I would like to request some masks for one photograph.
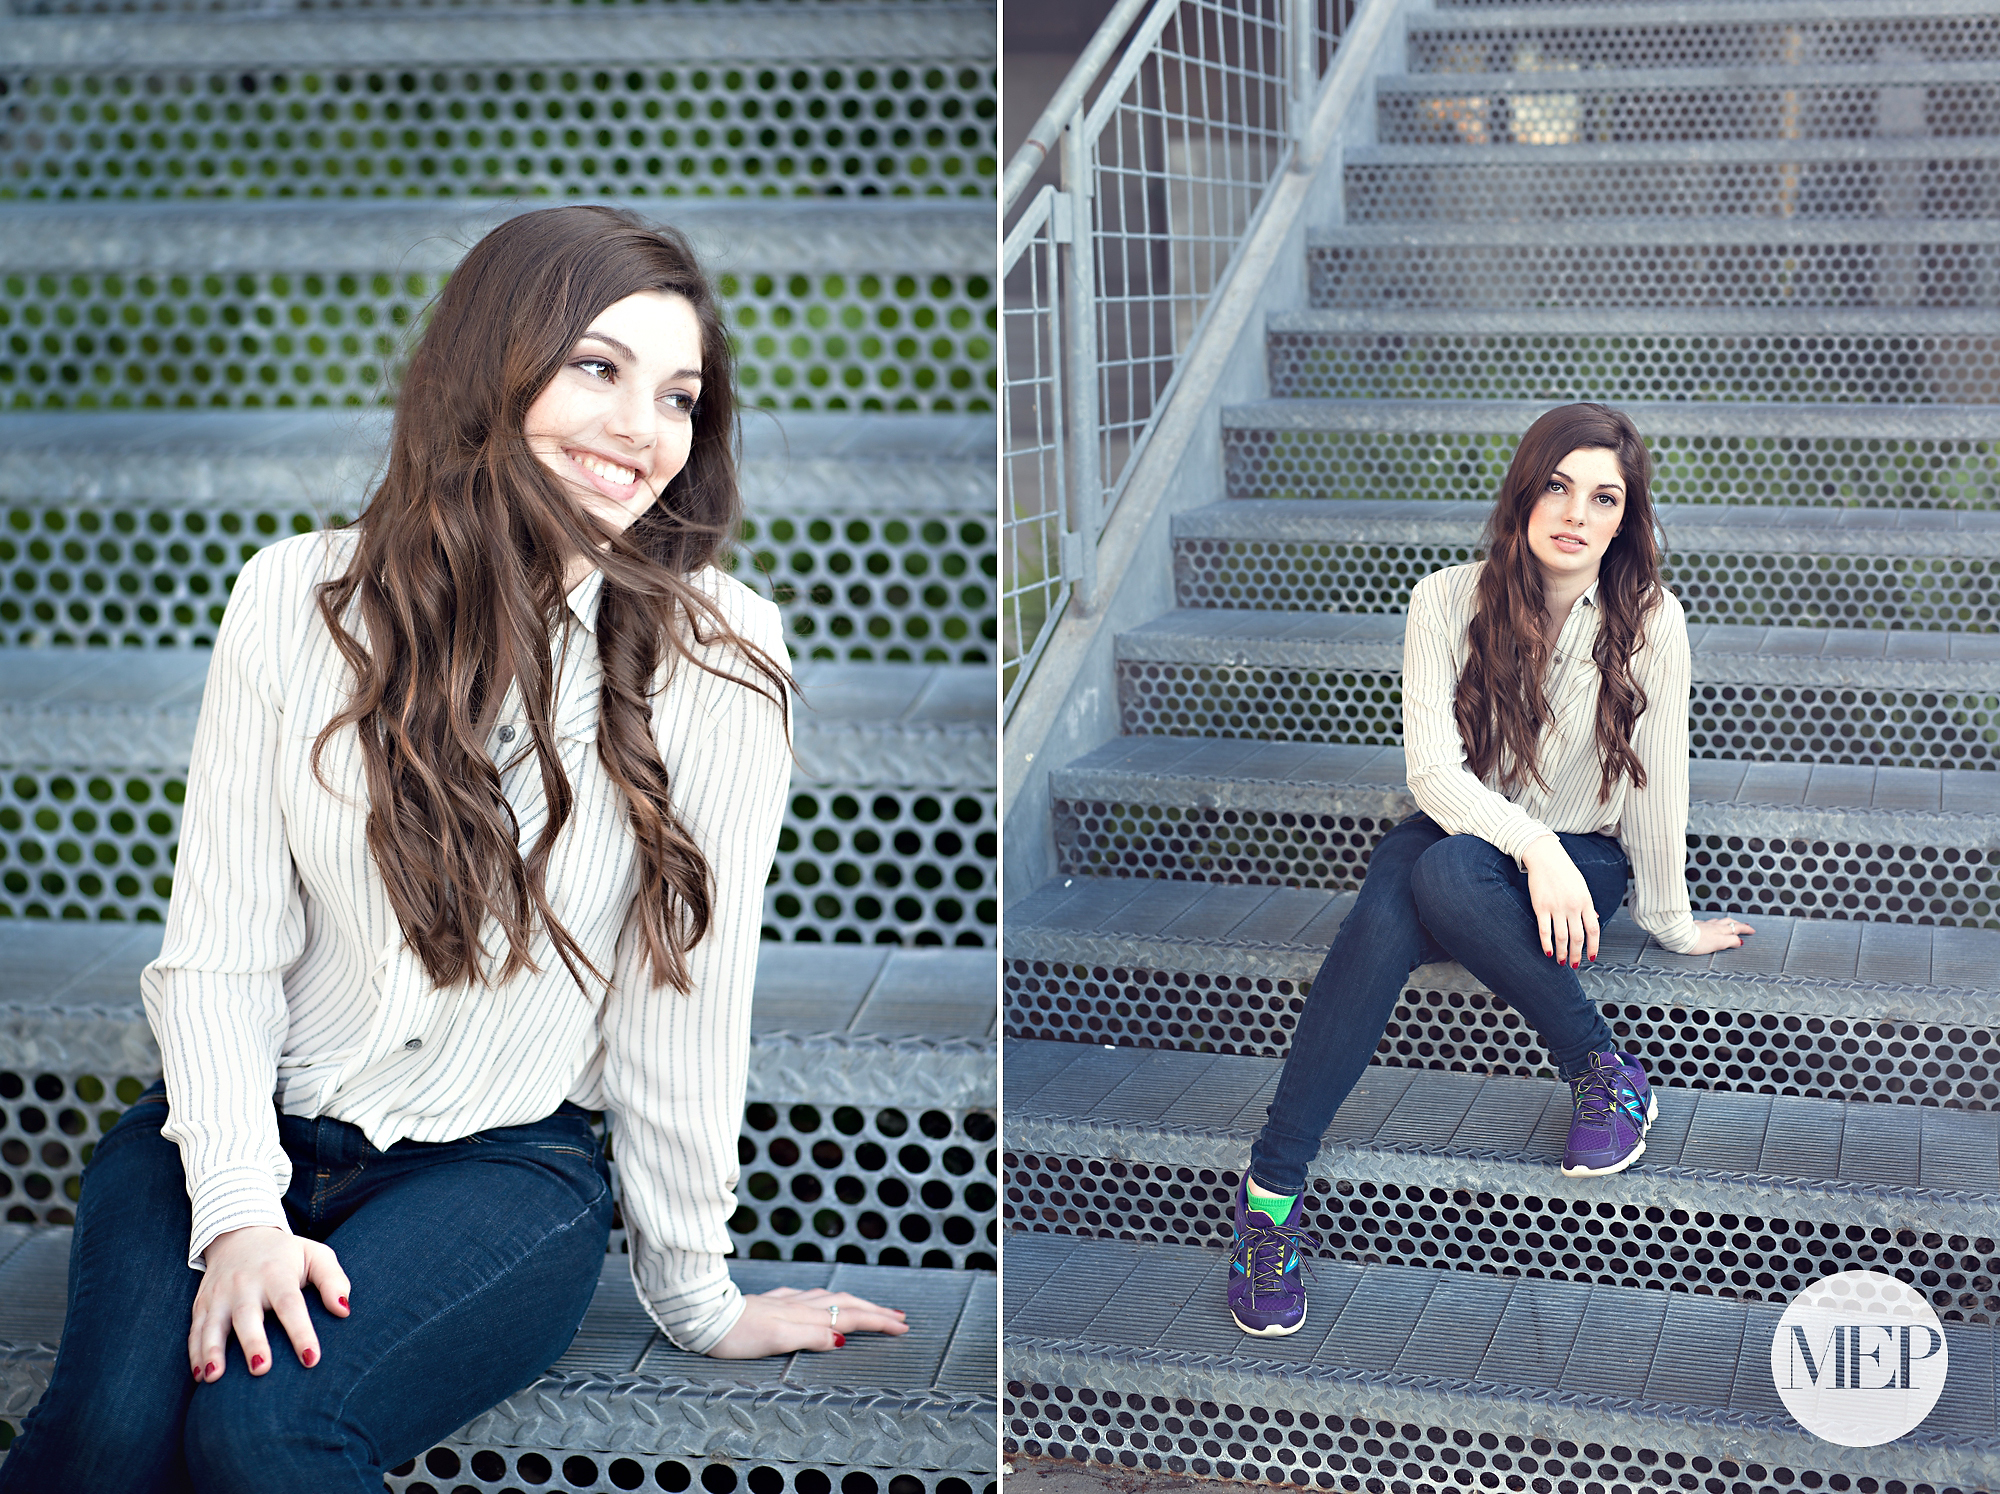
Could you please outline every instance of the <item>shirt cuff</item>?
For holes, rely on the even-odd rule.
[[[268,1170],[252,1167],[239,1167],[223,1170],[204,1179],[194,1193],[189,1262],[190,1269],[205,1270],[205,1251],[218,1235],[244,1227],[267,1226],[291,1233],[280,1195],[273,1194]]]
[[[660,1330],[678,1349],[706,1356],[739,1321],[746,1307],[744,1295],[725,1273],[717,1286],[697,1288],[664,1301],[649,1300],[635,1278],[634,1283],[645,1309]]]

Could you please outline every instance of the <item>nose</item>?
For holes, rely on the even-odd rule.
[[[636,380],[627,380],[619,390],[619,397],[613,402],[606,421],[607,434],[629,443],[637,450],[646,451],[654,445],[659,414],[657,404]]]

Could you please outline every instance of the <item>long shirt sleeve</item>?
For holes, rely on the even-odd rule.
[[[271,592],[282,588],[283,575],[259,555],[243,567],[217,636],[191,754],[172,895],[160,955],[142,974],[142,997],[160,1048],[170,1104],[170,1119],[163,1133],[180,1147],[193,1216],[189,1260],[198,1269],[215,1235],[252,1224],[288,1228],[282,1202],[291,1167],[279,1143],[272,1101],[276,1069],[290,1024],[282,976],[304,946],[305,915],[277,790],[285,725],[282,627],[286,610]]]
[[[641,941],[629,921],[619,942],[614,977],[600,1014],[602,1099],[612,1114],[633,1280],[641,1300],[661,1330],[683,1349],[705,1353],[729,1331],[744,1309],[726,1266],[750,1048],[750,1019],[765,887],[776,847],[789,781],[788,706],[741,684],[702,675],[656,726],[677,810],[699,843],[713,873],[714,901],[709,933],[690,954],[691,992],[651,986]],[[746,593],[735,626],[777,662],[787,657],[777,607]],[[746,663],[717,658],[717,664],[749,678]]]
[[[1600,800],[1601,764],[1594,731],[1600,678],[1592,653],[1599,627],[1594,588],[1574,604],[1559,633],[1545,686],[1553,713],[1537,745],[1544,786],[1529,779],[1503,792],[1497,771],[1483,780],[1471,771],[1453,709],[1458,679],[1466,661],[1480,565],[1447,568],[1423,579],[1412,591],[1406,623],[1404,678],[1405,753],[1409,789],[1420,807],[1450,834],[1476,834],[1517,859],[1542,835],[1599,833],[1617,837],[1633,868],[1632,918],[1668,950],[1687,952],[1697,939],[1684,878],[1688,800],[1688,706],[1691,666],[1683,608],[1665,591],[1647,618],[1632,666],[1649,704],[1636,723],[1631,743],[1647,776],[1644,790],[1623,778]]]

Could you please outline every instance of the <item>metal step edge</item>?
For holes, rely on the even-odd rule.
[[[2000,932],[1977,929],[1872,924],[1760,915],[1754,939],[1740,949],[1699,956],[1674,955],[1651,941],[1626,915],[1606,923],[1598,960],[1578,973],[1594,999],[1667,1008],[1683,1007],[1989,1027],[2000,1021]],[[1006,910],[1005,960],[1267,979],[1309,988],[1355,893],[1074,876],[1057,878]],[[1887,930],[1899,945],[1916,947],[1934,982],[1864,976],[1862,963]],[[1412,971],[1408,984],[1430,989],[1493,994],[1454,961]],[[1236,918],[1229,934],[1208,937],[1164,931],[1211,899]],[[1255,921],[1258,909],[1282,894],[1293,933],[1313,932],[1311,941],[1234,933]],[[1090,900],[1096,912],[1123,897],[1126,902],[1082,929],[1059,922],[1062,904]],[[1194,900],[1153,916],[1142,906],[1149,893],[1196,888]]]
[[[1484,172],[1503,166],[1596,166],[1661,165],[1692,169],[1714,164],[1808,165],[1825,162],[1875,162],[1914,161],[1934,163],[2000,159],[2000,137],[1888,138],[1849,140],[1720,140],[1653,142],[1638,144],[1529,145],[1525,144],[1453,145],[1381,144],[1351,146],[1342,152],[1343,167],[1448,166]]]
[[[1312,1331],[1292,1340],[1253,1339],[1240,1334],[1223,1309],[1224,1253],[1185,1246],[1142,1245],[1015,1232],[1008,1239],[1010,1282],[1003,1307],[1002,1336],[1009,1384],[1081,1387],[1227,1406],[1362,1416],[1392,1423],[1469,1428],[1528,1439],[1598,1442],[1861,1475],[1893,1469],[1895,1478],[1984,1488],[1994,1445],[1993,1380],[1988,1372],[1947,1387],[1944,1412],[1889,1450],[1844,1448],[1811,1437],[1787,1414],[1772,1387],[1767,1347],[1781,1312],[1776,1305],[1426,1270],[1403,1266],[1315,1263],[1319,1293],[1345,1303],[1333,1317],[1349,1326],[1335,1343]],[[1395,1367],[1429,1298],[1438,1290],[1482,1301],[1491,1321],[1511,1302],[1526,1320],[1570,1320],[1553,1304],[1588,1292],[1588,1317],[1597,1322],[1660,1324],[1663,1315],[1712,1343],[1725,1336],[1736,1350],[1725,1405],[1615,1391],[1512,1384],[1468,1374],[1415,1373]],[[1945,1330],[1955,1359],[1987,1368],[1994,1352],[1994,1329],[1952,1324]],[[1654,1338],[1639,1385],[1675,1366]],[[1964,1416],[1973,1435],[1946,1432],[1939,1423]],[[1601,1367],[1601,1344],[1580,1352]],[[1122,1289],[1136,1281],[1153,1282],[1135,1295]],[[1044,1293],[1051,1328],[1039,1326]]]
[[[1740,308],[1554,308],[1516,311],[1359,309],[1355,310],[1312,309],[1270,313],[1265,325],[1269,335],[1373,336],[1390,335],[1624,338],[1653,336],[1835,338],[1911,337],[1948,339],[2000,337],[2000,310],[1917,308]]]
[[[1594,27],[1649,28],[1825,22],[1857,26],[1925,18],[1973,18],[1994,16],[1993,0],[1871,0],[1863,10],[1848,0],[1736,0],[1722,17],[1717,15],[1716,2],[1607,4],[1581,3],[1546,6],[1509,5],[1503,6],[1446,7],[1410,13],[1407,30],[1411,37],[1434,32],[1513,34],[1520,31],[1550,29],[1574,30]]]
[[[1852,1223],[1991,1237],[2000,1203],[2000,1114],[1654,1087],[1660,1108],[1643,1159],[1608,1188],[1604,1179],[1565,1178],[1559,1169],[1572,1105],[1565,1083],[1426,1069],[1371,1067],[1335,1120],[1309,1177],[1533,1196],[1765,1217],[1797,1211],[1831,1214]],[[1284,1061],[1217,1056],[1171,1049],[1103,1048],[1063,1042],[1010,1040],[1001,1060],[1010,1073],[1037,1059],[1026,1084],[1008,1086],[1006,1147],[1015,1152],[1226,1172],[1243,1170]],[[1685,1161],[1689,1152],[1761,1159],[1773,1127],[1831,1138],[1833,1168],[1810,1174]],[[1489,1098],[1507,1110],[1516,1144],[1461,1142],[1456,1134]],[[1197,1119],[1175,1119],[1179,1099],[1196,1093]],[[1841,1176],[1843,1146],[1855,1171],[1875,1177]],[[1242,1106],[1225,1122],[1218,1102]],[[1059,1098],[1038,1104],[1037,1095],[1060,1088]],[[1935,1180],[1955,1173],[1968,1179],[1955,1185]],[[1393,1113],[1397,1139],[1382,1139]],[[1939,1159],[1926,1169],[1926,1147]]]
[[[709,274],[942,272],[992,274],[992,205],[958,199],[813,200],[809,199],[583,199],[504,201],[476,199],[337,199],[155,200],[0,204],[0,261],[10,274],[113,272],[140,274],[268,272],[277,267],[290,275],[360,273],[439,275],[451,271],[474,242],[508,219],[553,206],[595,204],[614,207],[685,230]]]
[[[796,719],[793,784],[992,788],[997,774],[993,670],[985,665],[866,664],[805,660],[796,667],[802,695]],[[208,649],[20,649],[0,649],[0,761],[16,766],[186,769],[210,656]]]
[[[632,64],[683,67],[705,63],[750,67],[769,61],[889,61],[994,57],[996,49],[994,6],[984,1],[939,0],[922,6],[814,7],[809,11],[734,6],[665,11],[646,7],[432,16],[371,12],[363,25],[334,15],[207,16],[198,19],[140,14],[93,17],[12,17],[0,29],[0,66],[14,70],[149,71],[165,68],[214,69],[258,64],[405,69],[412,66],[588,67],[614,71]]]
[[[1815,688],[1937,689],[2000,692],[2000,635],[1792,628],[1699,624],[1688,627],[1694,684],[1766,684]],[[1404,657],[1404,619],[1401,614],[1267,613],[1181,607],[1114,639],[1114,658],[1118,664],[1165,663],[1236,669],[1355,671],[1401,676]],[[1898,657],[1893,646],[1906,640],[1922,640],[1930,649],[1910,657]],[[1948,646],[1962,657],[1938,657]]]
[[[1596,219],[1588,221],[1510,222],[1476,226],[1455,222],[1340,225],[1317,227],[1307,233],[1307,252],[1341,249],[1399,249],[1441,247],[1487,250],[1496,254],[1520,247],[1686,247],[1694,250],[1744,246],[1781,251],[1821,246],[1850,247],[1896,246],[1943,247],[2000,245],[2000,221],[1897,219],[1854,221],[1819,221],[1799,219],[1731,219]]]
[[[1941,847],[2000,849],[2000,774],[1962,770],[1861,767],[1698,759],[1690,761],[1689,835],[1742,838],[1873,841]],[[1149,736],[1120,738],[1050,774],[1050,799],[1181,805],[1208,809],[1402,819],[1418,808],[1408,789],[1403,748]],[[1872,776],[1875,789],[1866,803],[1849,790],[1855,780]]]
[[[1975,61],[1852,65],[1807,64],[1794,67],[1606,68],[1488,73],[1432,73],[1384,74],[1375,80],[1378,107],[1397,95],[1464,97],[1503,94],[1516,98],[1550,93],[1580,94],[1726,91],[1734,97],[1753,92],[1819,88],[1862,89],[1873,87],[1927,88],[2000,82],[2000,58]]]
[[[88,412],[0,414],[0,502],[19,504],[115,503],[231,509],[271,505],[323,515],[357,509],[379,474],[393,417],[387,410],[330,409],[289,411]],[[743,461],[738,470],[746,508],[753,516],[815,513],[868,514],[993,513],[995,428],[989,416],[742,411]]]
[[[1669,553],[1712,547],[1742,553],[1814,556],[1849,554],[1922,557],[1988,557],[2000,552],[2000,512],[1660,503],[1654,510]],[[1232,498],[1180,512],[1171,518],[1174,545],[1203,540],[1318,543],[1359,543],[1481,545],[1492,504],[1469,500],[1296,498]]]
[[[1620,406],[1644,433],[1653,436],[1774,438],[1794,442],[1816,440],[2000,440],[2000,408],[1985,406],[1782,405],[1757,402],[1631,402]],[[1221,412],[1223,430],[1323,431],[1395,434],[1489,434],[1514,439],[1552,406],[1547,401],[1373,400],[1300,397],[1264,399],[1225,405]],[[0,426],[2,436],[27,417],[9,417]],[[0,494],[5,492],[5,450],[0,448]],[[1934,510],[1917,523],[1945,523]],[[1883,514],[1883,524],[1894,510],[1845,511]],[[204,417],[164,416],[168,422]],[[71,416],[62,419],[112,418]]]
[[[628,1259],[608,1257],[591,1307],[566,1357],[534,1384],[466,1425],[445,1443],[706,1458],[716,1456],[883,1467],[991,1470],[995,1464],[993,1376],[997,1281],[990,1273],[769,1261],[732,1261],[731,1272],[747,1290],[830,1285],[881,1301],[907,1303],[921,1343],[872,1337],[852,1339],[847,1352],[732,1363],[673,1350],[647,1320],[630,1283]],[[0,1344],[0,1409],[18,1419],[45,1390],[53,1345]],[[0,1292],[14,1274],[23,1290],[51,1290],[68,1276],[45,1261],[29,1283],[28,1261],[16,1250],[11,1271],[0,1265]],[[67,1257],[69,1228],[52,1225],[29,1247],[39,1255]],[[628,1353],[641,1368],[620,1373],[577,1367],[580,1361],[615,1362]],[[931,1364],[929,1386],[911,1385],[918,1352]]]

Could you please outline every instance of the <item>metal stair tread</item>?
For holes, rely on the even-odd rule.
[[[330,512],[358,502],[376,476],[390,430],[392,412],[374,409],[23,413],[0,415],[0,502],[114,501],[239,507],[263,504]],[[942,414],[744,412],[741,482],[751,514],[803,513],[809,510],[923,512],[992,509],[995,435],[991,417]]]
[[[971,948],[928,948],[767,942],[760,947],[751,1019],[753,1032],[889,1042],[908,1038],[986,1047],[993,1042],[995,1016],[991,951]],[[139,996],[139,971],[160,952],[163,925],[6,919],[0,927],[0,1041],[9,1050],[0,1066],[17,1062],[23,1023],[68,1018],[145,1024]]]
[[[1072,875],[1055,878],[1007,908],[1009,958],[1098,965],[1289,976],[1310,983],[1356,894],[1301,888]],[[2000,930],[1816,919],[1759,914],[1754,937],[1740,948],[1703,955],[1678,955],[1658,945],[1625,915],[1603,927],[1599,961],[1580,973],[1585,982],[1642,987],[1657,978],[1657,1002],[1690,1001],[1691,982],[1716,991],[1705,1002],[1748,1000],[1715,987],[1788,982],[1850,988],[1875,1002],[1871,1010],[1896,1018],[1981,1023],[2000,1021]],[[1461,990],[1483,988],[1456,964],[1413,971],[1411,982]]]
[[[1825,162],[1951,161],[2000,159],[2000,137],[1957,136],[1949,137],[1879,137],[1855,139],[1738,139],[1550,145],[1499,143],[1485,145],[1385,143],[1349,146],[1342,153],[1344,168],[1451,165],[1485,171],[1503,165],[1526,164],[1608,166],[1660,164],[1684,168],[1727,163],[1811,164]]]
[[[1654,507],[1661,528],[1674,552],[1721,546],[1746,553],[1986,556],[2000,551],[2000,512],[1930,509],[1659,503]],[[1323,543],[1480,544],[1492,504],[1469,500],[1292,498],[1232,498],[1178,512],[1172,519],[1174,543],[1215,540],[1269,543]]]
[[[1754,337],[1837,337],[2000,338],[2000,309],[1904,307],[1807,307],[1547,308],[1532,310],[1489,310],[1467,309],[1401,310],[1386,307],[1348,310],[1320,308],[1270,313],[1265,323],[1272,335],[1384,335],[1560,337],[1600,338],[1657,336]]]
[[[837,1355],[804,1353],[757,1361],[717,1361],[674,1349],[647,1319],[631,1284],[629,1258],[611,1254],[604,1263],[595,1298],[571,1347],[534,1385],[478,1417],[449,1442],[705,1454],[717,1423],[736,1434],[739,1423],[758,1429],[758,1457],[799,1458],[804,1445],[817,1439],[810,1460],[880,1466],[979,1467],[992,1453],[997,1315],[996,1279],[985,1272],[754,1260],[731,1261],[731,1275],[745,1291],[828,1286],[906,1308],[912,1331],[899,1338],[861,1334]],[[50,1348],[63,1320],[70,1228],[44,1225],[0,1261],[0,1346],[0,1401],[17,1417],[37,1394],[53,1355]]]
[[[991,788],[997,775],[990,667],[806,660],[794,666],[801,693],[794,719],[794,783]],[[0,758],[11,764],[75,768],[185,768],[193,740],[210,651],[198,648],[80,649],[0,648]]]
[[[1924,686],[2000,690],[2000,634],[1872,629],[1769,627],[1697,623],[1687,627],[1696,683],[1774,679],[1802,685]],[[1402,672],[1404,615],[1327,612],[1273,612],[1212,608],[1178,608],[1117,636],[1113,646],[1118,662],[1169,662],[1232,667]]]
[[[1526,1436],[1547,1437],[1550,1413],[1558,1408],[1565,1436],[1642,1444],[1713,1448],[1714,1428],[1732,1427],[1727,1456],[1810,1464],[1824,1447],[1790,1419],[1772,1385],[1768,1347],[1781,1309],[1684,1294],[1376,1265],[1315,1262],[1306,1330],[1286,1339],[1248,1338],[1235,1327],[1223,1306],[1228,1254],[1187,1246],[1132,1243],[1018,1232],[1009,1236],[1009,1275],[1001,1319],[1011,1382],[1161,1388],[1185,1401],[1330,1412],[1337,1409],[1396,1422],[1463,1424],[1467,1417]],[[1946,1329],[1954,1365],[1967,1363],[1969,1374],[1951,1377],[1929,1420],[1899,1444],[1906,1471],[1942,1476],[1925,1452],[1959,1453],[1949,1464],[1972,1475],[1996,1442],[1993,1327],[1952,1324]],[[1578,1331],[1586,1320],[1619,1325],[1616,1343]],[[1703,1373],[1689,1374],[1687,1354],[1704,1346]]]
[[[1378,103],[1390,95],[1488,96],[1502,93],[1515,98],[1551,93],[1785,90],[1818,87],[1854,88],[1943,86],[2000,82],[2000,58],[1961,62],[1912,62],[1853,65],[1810,63],[1790,67],[1776,66],[1667,68],[1593,68],[1504,72],[1428,73],[1383,74],[1375,80]]]
[[[1833,23],[1994,16],[1993,0],[1870,0],[1864,11],[1849,0],[1732,0],[1723,16],[1717,16],[1717,0],[1698,0],[1694,3],[1605,3],[1582,0],[1568,4],[1447,6],[1410,13],[1409,33],[1438,31],[1512,34],[1519,30],[1557,28],[1567,31],[1599,26],[1661,28],[1821,21]]]
[[[1918,406],[1633,401],[1621,405],[1643,432],[1656,436],[1768,437],[1791,440],[2000,440],[2000,407],[1937,404]],[[1397,434],[1491,434],[1515,437],[1550,407],[1548,402],[1512,400],[1374,400],[1303,397],[1259,399],[1223,406],[1223,430],[1323,431]],[[1936,510],[1809,510],[1796,506],[1730,507],[1730,513],[1794,514],[1833,511],[1855,516],[1841,523],[1947,525],[1960,522]],[[1971,524],[1986,523],[1984,516],[1970,516]]]
[[[337,13],[256,15],[243,14],[10,17],[0,31],[0,62],[11,68],[75,68],[103,72],[132,68],[205,67],[302,61],[329,67],[506,64],[540,66],[658,63],[685,65],[708,61],[741,65],[761,59],[878,61],[891,59],[994,55],[993,6],[983,0],[938,0],[923,6],[814,6],[810,11],[736,6],[667,11],[624,5],[615,10],[544,9],[431,15],[372,11],[348,20]]]
[[[1353,1182],[1401,1183],[1760,1216],[1775,1212],[1774,1202],[1843,1210],[1893,1203],[1906,1223],[1916,1199],[1943,1211],[1920,1216],[1929,1230],[1989,1234],[2000,1195],[2000,1113],[1654,1086],[1660,1109],[1643,1157],[1612,1186],[1601,1179],[1563,1179],[1559,1169],[1572,1105],[1567,1085],[1557,1080],[1371,1064],[1337,1115],[1310,1175]],[[1007,1147],[1015,1153],[1084,1157],[1221,1171],[1240,1169],[1261,1126],[1284,1061],[1251,1056],[1009,1039],[1002,1054],[1009,1081]]]
[[[546,199],[503,200],[473,197],[392,200],[367,198],[157,199],[98,201],[11,201],[0,203],[0,261],[18,274],[46,266],[65,274],[91,271],[221,273],[283,269],[285,273],[442,274],[453,268],[473,242],[507,219],[548,206]],[[815,199],[787,198],[568,198],[564,205],[595,203],[660,218],[688,232],[709,273],[936,271],[991,274],[991,205],[950,198]]]
[[[1147,736],[1116,739],[1051,773],[1052,798],[1122,801],[1154,784],[1154,796],[1228,807],[1292,808],[1327,814],[1337,794],[1399,803],[1408,799],[1404,749],[1395,747]],[[1816,815],[1880,816],[1885,821],[1906,820],[1938,844],[2000,844],[2000,774],[1961,770],[1697,759],[1690,761],[1690,834],[1758,835],[1766,832],[1751,825],[1779,815],[1806,822]]]
[[[1414,221],[1320,226],[1307,231],[1307,252],[1324,249],[1442,247],[1505,250],[1542,247],[1685,247],[1697,249],[1731,246],[1783,247],[1904,245],[1939,247],[2000,245],[2000,220],[1875,219],[1863,220],[1759,219],[1601,219],[1587,221],[1561,220],[1469,224],[1455,221]]]

